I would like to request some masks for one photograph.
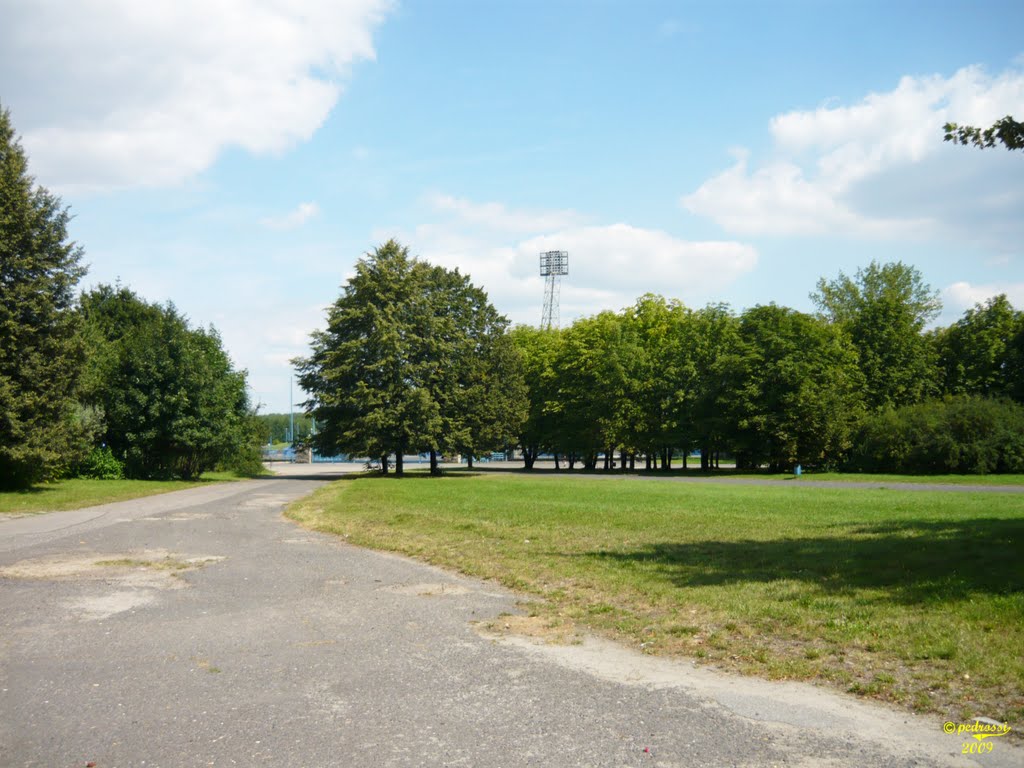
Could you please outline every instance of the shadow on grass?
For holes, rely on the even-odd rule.
[[[848,537],[723,541],[657,544],[637,550],[587,552],[580,556],[655,572],[680,588],[792,580],[816,587],[820,592],[838,594],[863,589],[885,591],[884,600],[907,605],[952,600],[966,600],[979,593],[1010,596],[1024,594],[1024,520],[1002,519],[979,519],[958,522],[904,521],[853,529]]]

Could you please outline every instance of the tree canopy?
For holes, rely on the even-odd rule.
[[[938,293],[929,287],[918,270],[901,262],[883,264],[873,261],[869,266],[858,270],[853,278],[841,273],[833,280],[820,279],[811,297],[824,317],[848,333],[859,356],[859,365],[864,377],[866,405],[871,408],[902,405],[917,402],[936,391],[933,347],[924,336],[925,328],[941,309]]]

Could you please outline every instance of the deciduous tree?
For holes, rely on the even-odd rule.
[[[738,350],[727,366],[728,413],[732,416],[734,445],[750,464],[768,464],[773,470],[783,470],[797,464],[819,467],[838,464],[851,444],[852,429],[861,414],[861,384],[856,354],[849,340],[840,329],[816,317],[772,304],[747,310],[740,318]]]
[[[1004,293],[966,311],[961,319],[952,325],[935,333],[943,392],[952,395],[978,395],[986,397],[998,397],[1013,396],[1017,387],[1013,377],[1017,370],[1015,355],[1015,341],[1024,330],[1024,314],[1015,310]]]
[[[936,391],[934,346],[923,336],[925,327],[942,309],[937,293],[928,286],[918,270],[901,262],[882,264],[873,261],[867,268],[859,269],[853,279],[842,273],[834,280],[821,279],[811,297],[822,314],[848,334],[858,352],[860,366],[865,382],[865,401],[870,408],[903,405],[920,401]]]
[[[235,371],[215,329],[193,329],[172,305],[161,306],[146,302],[126,288],[102,285],[83,295],[81,302],[90,352],[90,365],[82,398],[101,409],[104,422],[103,440],[124,464],[128,476],[145,478],[168,477],[192,478],[222,463],[241,465],[249,470],[258,460],[260,431],[247,398],[245,371]]]

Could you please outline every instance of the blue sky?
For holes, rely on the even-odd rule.
[[[570,251],[570,274],[562,282],[561,320],[625,306],[647,291],[695,305],[722,301],[741,308],[774,301],[808,311],[815,281],[880,260],[912,263],[943,296],[946,323],[977,301],[1002,291],[1024,309],[1024,154],[975,150],[942,143],[944,121],[986,125],[1006,114],[1024,116],[1024,6],[1017,2],[493,2],[342,0],[179,0],[175,2],[0,0],[0,105],[10,110],[38,181],[60,193],[73,211],[72,235],[86,250],[86,286],[119,280],[152,301],[171,300],[197,324],[215,324],[265,412],[287,410],[291,356],[300,355],[361,254],[394,236],[419,257],[467,272],[513,322],[539,323],[543,296],[536,255],[551,248]]]

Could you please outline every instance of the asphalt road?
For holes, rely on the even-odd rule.
[[[290,477],[212,486],[92,509],[0,521],[0,767],[261,766],[317,768],[332,766],[910,766],[941,765],[1021,766],[1024,751],[996,738],[992,753],[971,759],[960,754],[966,737],[943,735],[941,723],[810,687],[737,678],[594,641],[568,646],[539,645],[524,637],[484,637],[474,623],[518,610],[515,596],[495,587],[300,529],[280,515],[285,505],[331,479],[294,466]]]

